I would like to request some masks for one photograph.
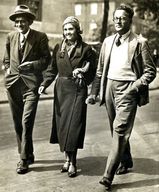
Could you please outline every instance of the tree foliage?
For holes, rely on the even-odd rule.
[[[149,40],[149,44],[152,51],[153,52],[156,48],[159,54],[159,10],[159,0],[132,0],[132,6],[133,4],[136,8],[137,16],[141,19],[141,23],[142,27],[141,30],[141,34]]]
[[[157,25],[159,25],[159,0],[133,0],[133,3],[137,4],[138,10],[141,18],[143,19],[147,19],[149,17],[154,20],[157,20]]]
[[[138,9],[137,7],[137,9],[139,13],[140,18],[145,19],[150,19],[155,20],[157,25],[159,25],[159,0],[134,0],[131,2],[137,4]]]

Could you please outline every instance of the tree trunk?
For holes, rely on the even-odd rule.
[[[104,11],[102,25],[101,33],[100,42],[103,42],[106,36],[107,28],[108,19],[109,5],[109,0],[104,0]]]

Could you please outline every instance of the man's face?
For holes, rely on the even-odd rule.
[[[18,31],[19,32],[24,34],[28,31],[30,24],[29,26],[29,21],[24,17],[22,16],[20,16],[16,18],[15,21],[15,26]]]
[[[63,29],[63,33],[65,37],[68,41],[75,41],[77,39],[77,35],[76,28],[70,23],[66,24],[65,24]]]
[[[126,12],[123,10],[116,10],[114,14],[114,18],[113,18],[115,29],[120,35],[122,35],[129,31],[131,24],[131,20],[128,15],[127,12]]]

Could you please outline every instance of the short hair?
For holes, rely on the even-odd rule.
[[[122,3],[121,5],[120,3],[120,6],[116,8],[117,9],[113,12],[115,13],[116,10],[123,10],[128,14],[130,19],[132,19],[134,14],[134,12],[132,8],[127,4]],[[114,15],[115,14],[113,14],[113,15]]]

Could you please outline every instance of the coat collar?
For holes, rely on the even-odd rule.
[[[71,60],[77,57],[79,57],[77,58],[81,57],[82,51],[82,38],[79,38],[77,42],[77,45],[76,45],[74,53],[72,58],[70,58]],[[59,57],[64,58],[62,57],[66,57],[63,55],[67,54],[67,52],[66,47],[63,47],[63,40],[62,43],[60,45]]]

